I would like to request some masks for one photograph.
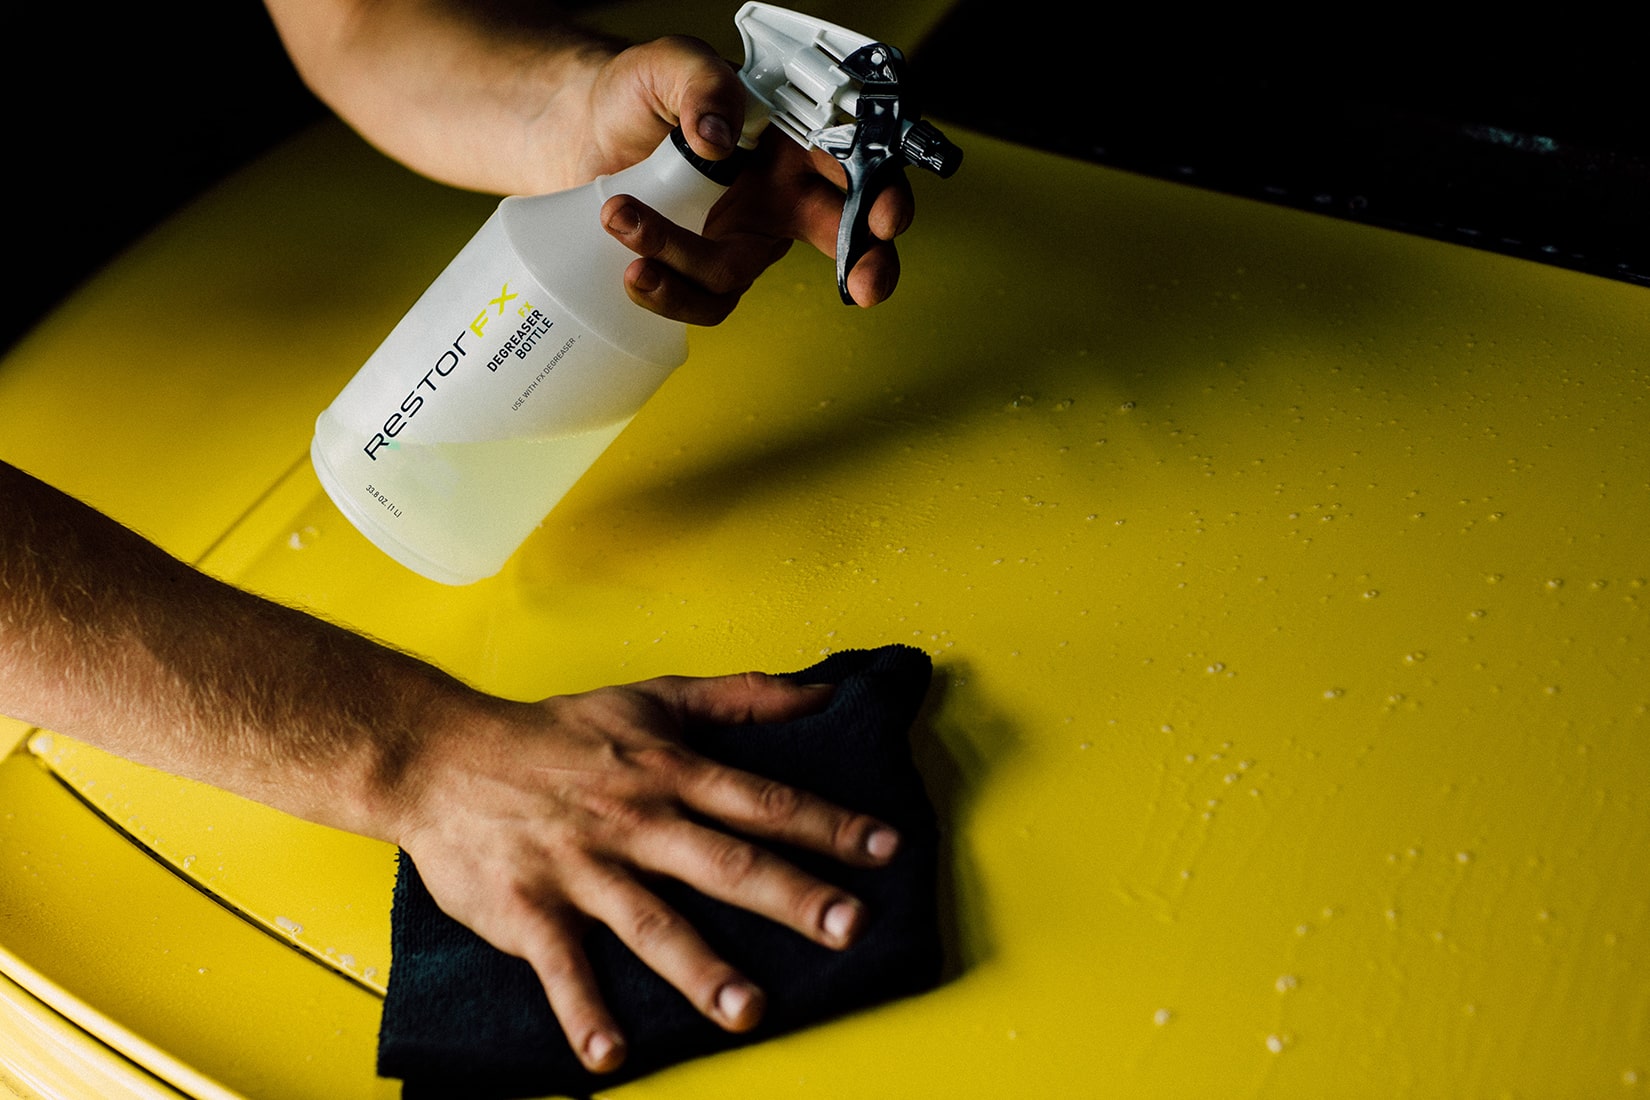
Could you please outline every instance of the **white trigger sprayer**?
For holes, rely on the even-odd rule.
[[[466,584],[494,574],[686,356],[685,327],[632,304],[623,290],[622,273],[635,256],[601,229],[598,211],[609,196],[628,194],[696,233],[738,169],[741,153],[712,163],[693,155],[679,129],[643,162],[574,190],[505,200],[318,419],[311,449],[313,465],[328,494],[355,526],[391,557],[426,577],[449,584]],[[740,76],[750,99],[740,145],[749,150],[770,120],[797,143],[826,149],[842,163],[849,179],[836,256],[839,294],[848,302],[847,273],[869,245],[868,212],[875,195],[910,163],[950,176],[962,156],[935,128],[918,120],[904,85],[900,51],[829,23],[769,5],[748,2],[735,17],[747,54]]]

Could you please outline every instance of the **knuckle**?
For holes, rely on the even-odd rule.
[[[632,942],[637,946],[640,955],[678,939],[685,927],[685,922],[676,912],[662,903],[642,905],[630,914],[629,922]]]
[[[690,776],[694,768],[694,757],[681,746],[671,743],[658,743],[636,750],[632,761],[643,771],[669,787],[674,787]]]
[[[724,882],[735,885],[745,882],[759,869],[763,862],[761,854],[755,846],[735,838],[729,837],[717,843],[711,857],[713,866]]]
[[[704,292],[706,299],[700,307],[707,310],[718,308],[723,299],[731,298],[736,301],[750,286],[754,280],[745,278],[734,266],[725,261],[708,264],[692,273],[694,280]]]
[[[787,785],[774,781],[763,781],[754,792],[759,814],[769,823],[784,823],[795,817],[802,808],[803,800],[799,792]]]
[[[603,842],[610,842],[616,838],[631,836],[647,827],[652,819],[652,813],[633,798],[616,795],[591,797],[589,807],[591,814],[600,824],[600,831]]]
[[[700,282],[715,298],[736,301],[754,285],[755,281],[772,263],[771,253],[766,245],[752,242],[742,246],[730,245],[719,250],[714,263],[708,265],[701,275]]]

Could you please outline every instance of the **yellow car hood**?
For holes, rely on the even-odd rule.
[[[895,299],[866,314],[836,305],[829,261],[798,248],[716,329],[693,332],[690,358],[498,577],[460,590],[420,580],[371,548],[327,503],[305,459],[312,420],[493,205],[413,178],[330,124],[303,136],[219,188],[87,286],[0,366],[1,456],[81,496],[207,570],[423,654],[487,689],[523,699],[658,674],[801,668],[832,649],[908,641],[934,654],[940,675],[923,753],[948,828],[957,979],[936,994],[636,1083],[626,1095],[1423,1095],[1611,1093],[1649,1073],[1650,928],[1641,889],[1649,861],[1645,547],[1650,531],[1645,292],[1622,284],[1100,169],[957,130],[968,161],[952,182],[918,186],[920,213]],[[37,733],[0,766],[7,818],[0,836],[0,965],[15,985],[170,1086],[199,1095],[390,1096],[371,1070],[378,995],[387,974],[392,851]]]

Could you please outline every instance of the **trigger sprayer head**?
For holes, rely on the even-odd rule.
[[[852,304],[846,276],[872,244],[867,218],[876,195],[912,164],[949,178],[960,164],[963,152],[931,124],[921,121],[906,74],[904,56],[898,49],[823,20],[763,3],[745,3],[735,18],[747,56],[739,74],[751,100],[740,144],[749,148],[769,122],[802,146],[820,148],[834,155],[846,170],[847,186],[836,252],[838,290],[843,302]]]

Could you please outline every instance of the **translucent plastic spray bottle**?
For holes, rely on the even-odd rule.
[[[613,195],[628,194],[697,233],[743,157],[708,163],[692,153],[678,129],[644,162],[580,188],[534,197],[507,197],[318,419],[310,453],[324,489],[353,524],[392,558],[426,577],[449,584],[467,584],[494,574],[686,356],[685,328],[629,301],[622,273],[635,256],[600,227],[599,209]],[[847,302],[846,274],[867,247],[870,200],[909,163],[950,176],[962,154],[908,107],[900,51],[838,26],[769,5],[749,2],[735,16],[747,56],[740,74],[750,100],[740,146],[749,150],[769,121],[802,145],[826,149],[841,161],[849,178],[837,254],[839,292]]]

